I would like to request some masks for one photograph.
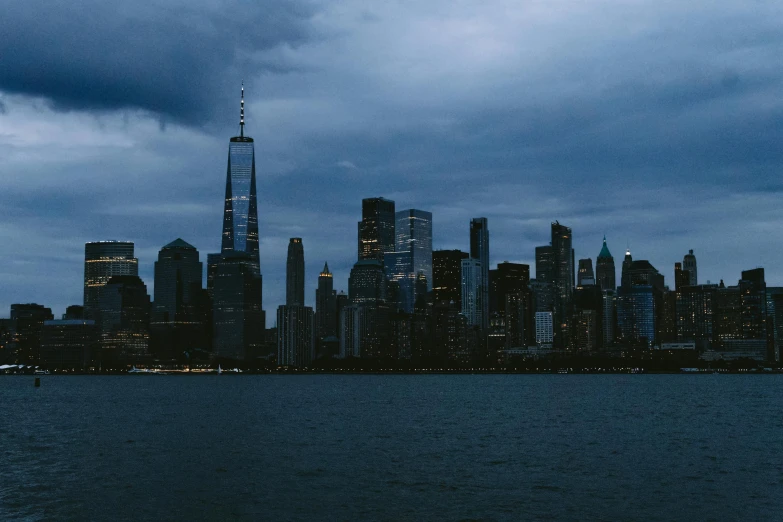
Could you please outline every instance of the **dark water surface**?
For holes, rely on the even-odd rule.
[[[0,519],[109,520],[147,519],[168,520],[446,520],[469,519],[496,520],[783,520],[783,376],[697,375],[473,375],[359,376],[308,375],[302,376],[43,376],[41,389],[34,388],[32,376],[0,376]]]

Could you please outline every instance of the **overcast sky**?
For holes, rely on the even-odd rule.
[[[264,301],[271,327],[275,308],[283,301],[288,237],[304,238],[308,305],[313,304],[318,272],[328,260],[338,290],[346,289],[349,270],[356,257],[356,233],[363,197],[383,196],[396,201],[397,209],[416,208],[433,212],[433,247],[468,249],[469,219],[485,215],[489,221],[491,262],[513,261],[534,264],[534,246],[547,244],[554,219],[572,228],[576,258],[597,257],[604,233],[618,268],[628,244],[635,259],[648,259],[672,285],[673,264],[694,248],[701,281],[736,283],[741,270],[764,266],[768,285],[782,285],[783,204],[783,3],[774,1],[564,0],[461,1],[177,1],[135,3],[104,1],[9,3],[0,19],[0,317],[7,317],[11,303],[36,302],[50,306],[57,317],[82,299],[84,242],[113,239],[135,241],[141,275],[153,296],[153,264],[161,247],[180,236],[205,254],[219,251],[228,139],[238,132],[240,81],[246,84],[246,134],[255,138]]]

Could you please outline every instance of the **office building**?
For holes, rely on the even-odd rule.
[[[264,327],[264,316],[261,306],[261,279],[256,272],[256,263],[250,254],[242,252],[224,254],[218,266],[214,281],[213,327],[213,350],[215,358],[239,361],[257,355],[263,343]]]
[[[574,253],[572,247],[572,233],[570,228],[562,225],[557,221],[551,224],[552,268],[552,280],[554,288],[554,343],[556,348],[565,349],[568,345],[568,325],[571,309],[574,284]]]
[[[84,370],[91,366],[93,357],[97,355],[98,345],[98,335],[97,326],[95,320],[75,319],[62,319],[60,320],[48,320],[44,322],[41,338],[40,365],[49,370],[57,369],[64,370]]]
[[[318,286],[316,290],[316,339],[322,339],[328,337],[337,335],[336,300],[336,295],[333,286],[333,275],[329,270],[328,263],[325,263],[323,269],[318,278]]]
[[[395,212],[395,251],[408,253],[410,257],[410,264],[415,278],[422,274],[426,277],[427,291],[431,290],[433,281],[432,253],[432,214],[426,211],[411,209]]]
[[[180,238],[164,246],[159,252],[158,259],[154,264],[154,306],[152,318],[153,323],[193,322],[195,314],[192,308],[202,288],[203,265],[199,259],[199,252],[194,247]]]
[[[461,313],[465,316],[468,326],[481,328],[482,313],[481,304],[482,275],[483,269],[480,260],[473,258],[468,258],[461,261]]]
[[[484,217],[473,218],[470,223],[470,257],[478,261],[481,265],[480,284],[480,288],[478,294],[478,305],[479,321],[478,326],[483,330],[487,330],[489,326],[489,265],[490,267],[488,220]]]
[[[247,254],[252,273],[260,277],[258,219],[254,146],[254,139],[244,135],[244,88],[242,86],[240,116],[240,135],[230,138],[228,156],[226,180],[221,253],[224,256],[235,253]]]
[[[15,359],[18,363],[26,365],[35,365],[39,362],[41,343],[41,334],[45,321],[54,319],[50,308],[34,303],[26,304],[12,304],[10,308],[10,320],[14,336],[16,340],[15,347],[16,354]]]
[[[146,286],[138,276],[114,276],[102,287],[99,302],[98,322],[100,337],[100,353],[98,359],[104,368],[121,368],[134,364],[149,362],[149,344],[150,300]]]
[[[540,346],[545,345],[551,346],[553,342],[553,313],[549,311],[545,312],[536,312],[535,317],[535,336],[536,344]]]
[[[138,276],[138,260],[134,256],[134,243],[119,241],[100,241],[85,243],[84,290],[84,301],[85,313],[88,318],[96,317],[101,288],[114,276]]]
[[[683,259],[683,270],[688,271],[689,279],[689,283],[691,286],[695,286],[698,284],[697,271],[697,265],[696,258],[694,254],[692,249],[685,255]]]
[[[315,357],[314,346],[314,316],[312,307],[297,305],[283,305],[278,307],[277,316],[277,331],[278,341],[277,360],[278,366],[306,368]]]
[[[607,246],[606,239],[604,235],[602,248],[597,258],[596,265],[596,277],[598,286],[604,291],[608,290],[615,291],[616,289],[616,272],[614,260]]]
[[[592,259],[589,258],[585,259],[581,259],[578,261],[577,284],[578,287],[589,286],[594,286],[596,283],[592,263]]]
[[[362,219],[358,224],[358,260],[375,260],[383,263],[384,254],[395,251],[395,202],[380,197],[375,198],[367,198],[362,200]]]
[[[461,310],[461,297],[462,287],[461,268],[462,260],[469,257],[468,253],[457,250],[438,250],[433,252],[433,301],[436,303],[454,303],[457,310]]]
[[[304,306],[305,267],[304,252],[301,238],[290,238],[288,248],[286,271],[286,306]]]

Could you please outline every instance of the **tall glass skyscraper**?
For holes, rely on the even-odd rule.
[[[229,143],[221,253],[242,252],[250,255],[255,273],[260,275],[259,252],[259,244],[254,147],[254,139],[244,136],[244,89],[242,86],[240,128],[240,136],[232,137]]]
[[[228,157],[222,239],[221,256],[212,276],[213,288],[213,348],[216,357],[237,360],[255,356],[263,340],[265,316],[262,307],[262,280],[260,272],[255,162],[253,138],[244,136],[244,88],[242,88],[240,123],[240,135],[230,138]]]
[[[427,289],[432,290],[432,214],[426,211],[411,209],[395,212],[395,251],[400,252],[406,252],[410,254],[412,267],[415,274],[423,273],[427,280]]]

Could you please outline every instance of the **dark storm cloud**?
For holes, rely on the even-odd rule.
[[[80,299],[83,242],[115,238],[135,241],[142,276],[152,292],[152,266],[159,247],[180,236],[206,254],[219,248],[228,131],[222,123],[235,120],[237,82],[244,77],[250,85],[247,131],[256,141],[264,301],[271,323],[275,306],[283,301],[287,238],[304,237],[309,303],[322,262],[328,261],[338,289],[346,289],[348,273],[356,255],[356,229],[362,197],[384,196],[396,201],[398,209],[417,208],[433,211],[435,248],[468,248],[468,220],[481,215],[489,218],[492,264],[505,260],[533,263],[534,246],[548,243],[551,220],[572,226],[577,257],[596,257],[605,233],[618,264],[628,244],[637,259],[648,259],[671,281],[671,264],[694,247],[705,279],[735,281],[741,270],[764,264],[770,284],[783,282],[780,252],[783,222],[779,209],[783,133],[781,12],[774,4],[595,1],[591,2],[476,2],[374,3],[346,0],[329,3],[162,3],[147,7],[121,7],[89,2],[78,18],[52,2],[47,18],[15,5],[0,16],[0,49],[15,47],[8,66],[0,69],[0,91],[9,110],[0,120],[0,243],[0,317],[12,302],[35,300],[61,309]],[[135,114],[135,107],[169,124],[163,133],[149,118]],[[32,96],[41,96],[61,112],[37,108]],[[227,110],[229,115],[210,119],[215,110]]]
[[[220,100],[227,99],[226,92],[237,93],[240,78],[255,76],[261,71],[286,72],[288,65],[263,53],[281,46],[295,47],[315,37],[308,22],[315,12],[314,4],[303,1],[263,2],[234,0],[194,3],[185,1],[116,3],[99,0],[68,2],[51,0],[42,2],[11,2],[4,5],[0,23],[0,47],[2,54],[0,73],[0,91],[45,98],[57,110],[87,110],[140,109],[155,114],[164,123],[169,120],[189,124],[201,124],[208,121]]]

